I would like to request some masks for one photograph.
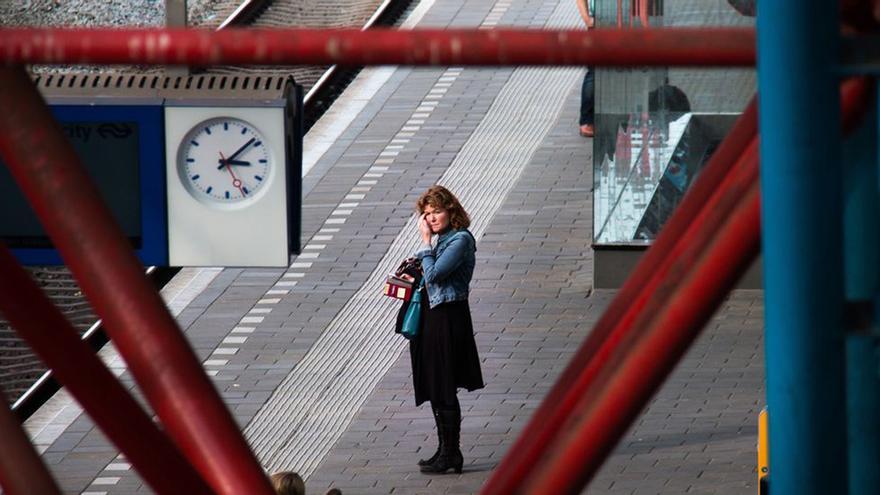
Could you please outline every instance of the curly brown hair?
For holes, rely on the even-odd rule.
[[[469,227],[471,222],[468,214],[455,195],[443,186],[436,185],[431,187],[420,196],[416,203],[416,207],[419,213],[424,213],[425,206],[430,206],[435,209],[442,209],[448,211],[450,224],[455,229],[463,229]]]

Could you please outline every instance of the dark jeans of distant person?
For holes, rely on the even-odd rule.
[[[581,98],[579,122],[581,135],[587,137],[592,137],[594,133],[594,67],[588,67],[583,80],[581,91]]]

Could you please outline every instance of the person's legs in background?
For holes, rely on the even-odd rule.
[[[583,80],[581,92],[581,100],[579,124],[580,128],[580,134],[585,137],[594,137],[594,67],[588,67]]]

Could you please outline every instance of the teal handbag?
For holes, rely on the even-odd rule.
[[[402,325],[401,332],[404,337],[411,340],[417,336],[420,323],[421,305],[424,283],[423,278],[411,297]]]

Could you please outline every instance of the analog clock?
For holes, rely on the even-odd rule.
[[[178,150],[177,169],[179,177],[185,188],[194,198],[210,205],[241,205],[258,196],[268,182],[272,173],[273,162],[269,144],[258,130],[246,121],[230,117],[220,117],[207,120],[192,127],[182,140]]]

